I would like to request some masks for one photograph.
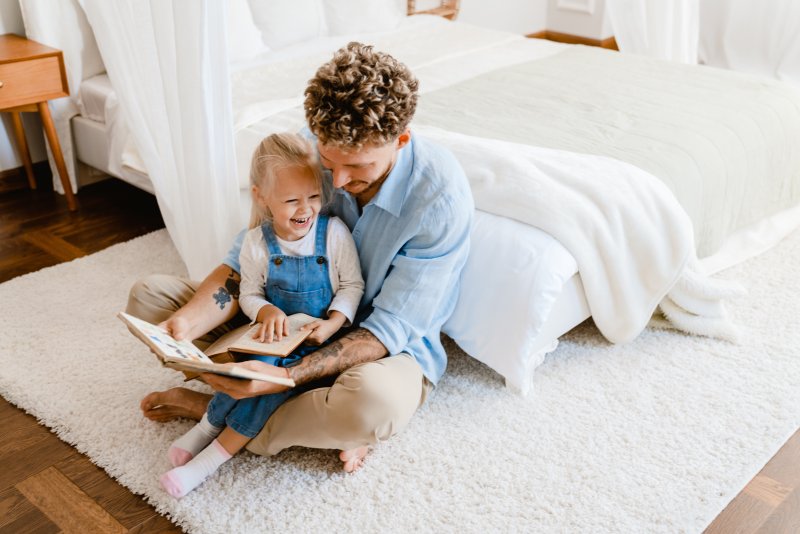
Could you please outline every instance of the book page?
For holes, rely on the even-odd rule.
[[[245,325],[226,334],[206,349],[207,354],[212,355],[227,351],[242,352],[252,354],[283,356],[290,354],[296,347],[300,345],[311,332],[307,331],[301,331],[299,327],[319,319],[305,314],[294,314],[287,317],[289,325],[289,335],[283,337],[281,341],[274,341],[270,343],[256,341],[253,337],[258,331],[262,324]]]
[[[294,381],[288,378],[278,377],[244,368],[216,363],[189,341],[183,340],[179,341],[174,339],[164,329],[120,311],[117,315],[128,327],[133,334],[147,345],[158,358],[164,366],[179,370],[201,373],[207,372],[239,378],[271,382],[291,387],[295,386]]]
[[[144,342],[163,360],[191,361],[213,363],[211,359],[192,343],[186,340],[176,340],[162,328],[120,311],[118,317],[126,323],[131,331]]]

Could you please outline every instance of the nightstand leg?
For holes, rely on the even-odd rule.
[[[55,127],[51,116],[47,102],[40,102],[38,106],[44,129],[51,151],[53,155],[65,194],[69,210],[74,212],[77,208],[77,205],[63,158]]]
[[[11,113],[14,130],[17,143],[22,160],[31,189],[36,189],[37,186],[34,174],[28,145],[26,139],[23,125],[20,113],[15,111],[11,112]]]

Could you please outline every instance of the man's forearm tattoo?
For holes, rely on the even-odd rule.
[[[304,357],[301,365],[287,368],[292,379],[298,384],[310,382],[324,377],[337,375],[358,364],[377,360],[387,355],[387,351],[383,344],[368,330],[360,328]]]
[[[213,295],[215,302],[220,308],[222,310],[233,300],[239,298],[239,275],[235,271],[231,270],[225,282],[225,287],[219,287],[217,291]]]

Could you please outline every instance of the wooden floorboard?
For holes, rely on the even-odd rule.
[[[54,533],[61,532],[60,528],[22,494],[15,487],[0,492],[0,534],[45,533]]]
[[[150,520],[154,517],[152,508],[142,500],[137,498],[132,499],[130,491],[111,478],[101,469],[95,465],[86,456],[76,453],[53,465],[79,487],[100,506],[107,511],[122,525],[127,529],[133,529]]]
[[[59,439],[32,417],[0,398],[0,420],[4,422],[0,438],[0,527],[0,533],[100,532],[177,533],[182,531],[159,514],[140,497],[133,494],[92,463],[89,459]],[[48,167],[37,164],[37,191],[30,190],[24,176],[5,173],[0,178],[0,282],[99,251],[107,247],[164,228],[155,197],[119,180],[112,179],[82,188],[77,196],[79,204],[78,212],[69,212],[63,197],[53,192]]]
[[[22,494],[64,532],[79,534],[90,532],[114,534],[123,534],[128,530],[101,506],[93,500],[54,466],[50,466],[44,470],[16,484],[16,489]]]
[[[47,532],[66,532],[73,527],[87,533],[91,526],[135,533],[181,532],[141,499],[120,485],[82,455],[64,443],[29,416],[0,398],[0,419],[4,424],[0,439],[0,533]],[[0,177],[0,282],[120,243],[164,227],[153,195],[113,179],[82,188],[78,193],[79,210],[69,213],[64,198],[52,192],[46,166],[37,165],[39,189],[30,191],[23,173],[17,176],[6,173]],[[705,531],[709,534],[750,533],[789,534],[800,533],[800,435],[794,434],[757,476],[747,485]],[[61,506],[71,511],[67,519],[58,511]]]

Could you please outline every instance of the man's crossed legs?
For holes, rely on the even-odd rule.
[[[288,447],[298,446],[341,450],[340,457],[345,471],[351,472],[361,466],[369,446],[388,439],[403,429],[416,411],[424,402],[432,387],[414,358],[406,353],[355,366],[338,376],[331,386],[310,390],[288,400],[275,411],[259,434],[247,445],[247,449],[258,455],[273,455]],[[194,296],[196,285],[179,278],[155,274],[136,283],[130,293],[127,312],[153,323],[164,321]],[[142,399],[140,406],[145,417],[161,422],[183,417],[200,420],[206,411],[211,395],[184,388],[174,388],[166,391],[150,393]]]

